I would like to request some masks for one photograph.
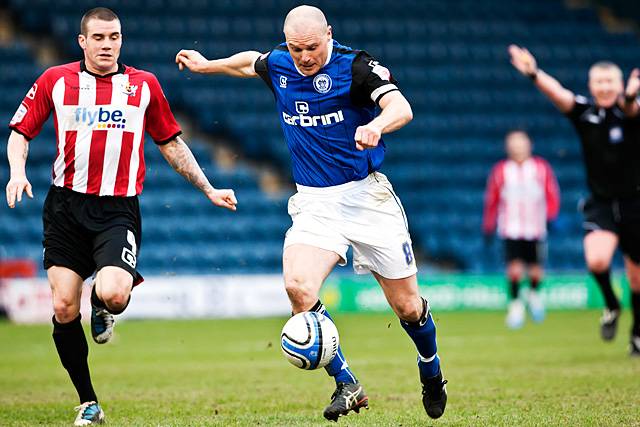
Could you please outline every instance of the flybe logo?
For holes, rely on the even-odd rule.
[[[102,107],[96,108],[79,107],[75,111],[75,119],[76,123],[82,123],[94,128],[95,129],[101,129],[116,128],[120,129],[125,128],[126,118],[125,120],[123,111],[118,109],[106,109]]]
[[[342,110],[324,115],[316,115],[314,116],[308,115],[309,111],[308,103],[300,101],[296,101],[295,105],[298,115],[290,115],[283,111],[282,114],[284,122],[292,126],[313,127],[321,125],[324,126],[337,123],[344,121],[344,118]]]

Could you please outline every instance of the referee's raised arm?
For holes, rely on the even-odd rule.
[[[575,94],[571,91],[562,86],[560,82],[540,69],[538,67],[535,57],[525,48],[514,45],[510,45],[508,50],[511,58],[512,65],[523,75],[530,78],[541,92],[548,97],[551,101],[562,113],[567,114],[573,109],[575,102]]]
[[[195,73],[210,74],[222,74],[234,77],[246,78],[253,77],[258,77],[254,67],[255,62],[262,54],[256,51],[246,51],[238,53],[226,58],[209,60],[203,56],[200,52],[193,50],[181,50],[176,56],[175,61],[181,71],[186,68]]]

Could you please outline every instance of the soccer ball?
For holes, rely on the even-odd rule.
[[[322,314],[315,312],[301,312],[290,318],[283,327],[281,335],[281,348],[284,355],[290,363],[301,369],[312,370],[326,366],[336,356],[339,343],[339,335],[336,327],[330,319]]]

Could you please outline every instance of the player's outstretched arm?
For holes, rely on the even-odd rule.
[[[640,69],[636,68],[632,70],[627,83],[624,94],[624,98],[619,102],[621,108],[628,117],[637,117],[640,112],[640,104],[638,101],[638,97],[640,90]]]
[[[241,52],[226,58],[209,60],[197,51],[193,50],[181,50],[176,56],[175,61],[181,71],[186,68],[195,73],[212,74],[222,74],[234,77],[259,77],[254,68],[255,62],[261,54],[260,52],[252,51]]]
[[[389,133],[401,128],[411,121],[413,117],[411,106],[401,92],[396,90],[383,95],[379,102],[382,111],[376,118],[366,125],[357,127],[355,134],[356,148],[361,151],[370,148],[376,147],[382,134]]]
[[[193,185],[204,193],[214,205],[236,211],[237,201],[233,190],[229,189],[216,189],[212,186],[204,173],[198,164],[190,149],[180,137],[177,137],[166,144],[159,146],[160,151],[171,167],[184,177]]]
[[[573,109],[575,102],[575,94],[562,86],[560,82],[540,69],[538,67],[535,57],[525,48],[514,45],[510,45],[508,49],[511,59],[512,64],[521,74],[530,78],[541,92],[547,96],[551,101],[561,112],[566,114]]]
[[[28,154],[28,148],[29,142],[25,137],[17,132],[12,131],[9,138],[7,146],[7,152],[10,169],[10,179],[6,187],[6,197],[9,208],[14,208],[16,201],[21,203],[23,192],[33,199],[32,187],[26,176],[26,162]]]

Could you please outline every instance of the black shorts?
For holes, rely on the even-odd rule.
[[[55,265],[73,269],[84,281],[105,266],[115,266],[125,269],[133,276],[135,285],[143,280],[136,270],[137,258],[141,242],[141,221],[138,198],[136,196],[130,197],[96,196],[79,193],[63,187],[51,186],[44,204],[43,214],[44,246],[43,258],[45,270]]]
[[[620,249],[627,256],[636,263],[640,263],[640,198],[606,200],[590,198],[583,202],[581,208],[584,217],[583,227],[586,233],[598,230],[604,230],[613,232],[618,236]]]
[[[544,241],[536,240],[528,240],[520,239],[516,240],[508,239],[504,239],[505,247],[505,256],[507,263],[513,261],[521,261],[527,264],[541,264],[544,262],[546,251],[546,244]]]

